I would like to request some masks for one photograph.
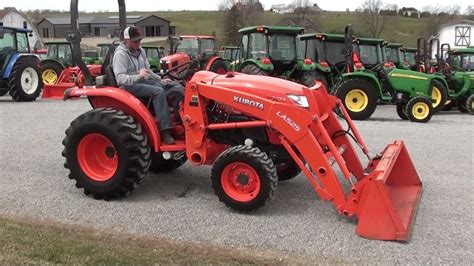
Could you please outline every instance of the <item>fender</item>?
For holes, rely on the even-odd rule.
[[[313,62],[310,63],[312,64],[306,64],[305,65],[304,60],[298,59],[297,62],[297,68],[302,71],[312,71],[316,70],[317,66],[317,64]]]
[[[146,107],[136,97],[122,89],[111,87],[83,89],[76,87],[65,90],[64,95],[64,100],[86,96],[94,109],[108,107],[124,111],[127,114],[133,116],[142,125],[150,140],[150,142],[154,148],[155,152],[159,152],[161,143],[159,131],[155,120]]]
[[[20,57],[29,57],[29,56],[37,58],[39,61],[39,57],[37,55],[31,54],[27,54],[15,52],[15,53],[12,54],[5,68],[4,68],[5,70],[2,77],[7,80],[10,76],[14,66]]]
[[[213,56],[207,63],[205,69],[206,71],[210,71],[211,66],[212,66],[216,61],[221,60],[223,59],[218,56]]]
[[[274,69],[274,68],[273,64],[263,64],[261,60],[253,59],[246,59],[239,68],[239,72],[240,71],[246,66],[249,64],[254,64],[258,66],[260,68],[266,71],[273,71]]]

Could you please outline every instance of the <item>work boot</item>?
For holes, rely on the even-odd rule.
[[[171,134],[171,130],[163,130],[165,131],[161,132],[161,139],[164,144],[175,144],[176,142],[174,138],[173,138]]]

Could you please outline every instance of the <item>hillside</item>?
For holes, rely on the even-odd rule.
[[[218,38],[224,34],[224,24],[225,12],[215,11],[168,11],[144,12],[130,11],[127,15],[135,15],[139,14],[144,15],[153,14],[171,21],[172,25],[176,26],[177,34],[206,34],[210,35],[215,34],[220,45],[222,44],[222,38]],[[416,19],[396,16],[398,17],[387,17],[386,28],[380,37],[390,42],[398,42],[403,43],[408,46],[416,46],[416,40],[424,31],[427,23],[427,19]],[[343,32],[344,26],[349,23],[353,23],[356,34],[363,36],[368,36],[367,28],[359,15],[355,13],[337,12],[323,12],[320,17],[321,31],[326,32],[339,33]],[[268,11],[261,14],[257,19],[257,24],[261,24],[274,25],[283,18],[283,15],[276,14]],[[117,15],[116,11],[105,13],[88,13],[87,16],[106,16]],[[68,12],[59,14],[51,14],[48,16],[67,16]]]

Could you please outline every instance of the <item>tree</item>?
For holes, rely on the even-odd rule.
[[[363,11],[361,15],[365,24],[367,25],[369,32],[370,36],[374,38],[379,38],[385,27],[386,17],[380,14],[380,10],[381,10],[384,4],[382,0],[365,0],[361,8]]]
[[[470,5],[466,8],[465,15],[467,15],[469,20],[474,20],[474,5]]]
[[[218,10],[221,11],[228,11],[236,4],[236,0],[221,0],[221,1],[218,5]]]
[[[423,8],[423,11],[429,13],[426,20],[426,24],[424,32],[424,37],[429,38],[433,36],[436,36],[442,25],[452,20],[458,15],[460,10],[459,6],[446,7],[436,6],[427,6]]]
[[[241,14],[238,8],[235,5],[229,9],[225,17],[225,29],[224,27],[225,32],[224,35],[225,39],[225,43],[229,45],[236,45],[240,42],[240,37],[238,33],[238,30],[242,27],[243,23]]]
[[[310,0],[295,0],[292,5],[287,5],[293,7],[294,7],[294,12],[290,13],[285,16],[286,21],[298,26],[306,28],[308,30],[315,31],[319,30],[320,26],[320,9],[315,6],[314,2]]]

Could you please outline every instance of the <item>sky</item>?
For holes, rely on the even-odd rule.
[[[132,11],[148,11],[171,10],[216,10],[220,0],[170,0],[166,1],[154,0],[126,0],[127,10]],[[20,10],[37,9],[54,9],[69,10],[70,1],[66,0],[0,0],[0,9],[4,7],[13,6]],[[435,6],[458,5],[461,7],[461,12],[464,12],[469,4],[474,5],[473,1],[467,0],[425,0],[421,1],[405,0],[383,0],[388,4],[397,4],[399,8],[406,6],[421,9],[426,6]],[[347,7],[352,11],[362,4],[364,0],[319,0],[314,1],[324,10],[337,11],[345,11]],[[101,10],[118,11],[117,5],[115,0],[81,0],[78,7],[82,11],[96,11]],[[291,3],[291,0],[260,0],[267,11],[273,4]]]

